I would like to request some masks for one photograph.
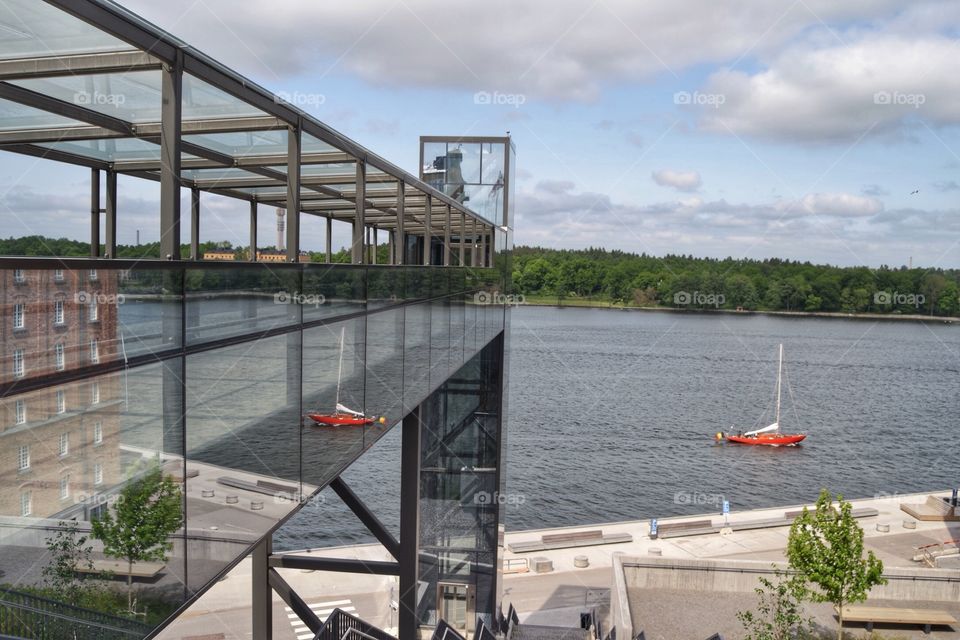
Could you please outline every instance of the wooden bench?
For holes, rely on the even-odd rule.
[[[879,516],[879,511],[875,508],[869,507],[851,508],[851,515],[855,518],[865,518]],[[791,522],[801,515],[803,511],[801,508],[800,510],[788,511],[784,513],[784,517]],[[808,510],[813,513],[813,508]]]
[[[602,530],[593,530],[556,534],[546,534],[541,536],[541,541],[545,544],[562,543],[588,540],[593,541],[597,541],[602,540],[603,536]]]
[[[74,568],[77,573],[99,574],[108,572],[118,576],[130,576],[134,578],[152,579],[157,577],[165,567],[165,564],[157,562],[145,562],[133,563],[132,567],[128,566],[127,562],[123,561],[105,560],[93,560],[92,567],[84,566]]]
[[[588,530],[590,531],[564,533],[560,534],[544,534],[539,541],[535,540],[515,542],[507,544],[508,550],[514,553],[522,553],[609,544],[628,543],[633,541],[632,535],[628,533],[621,533],[603,534],[602,530]]]
[[[713,525],[712,520],[700,520],[658,523],[657,534],[658,538],[665,538],[713,533],[719,531],[719,527]]]
[[[923,625],[925,634],[929,634],[933,625],[951,626],[957,622],[953,615],[943,610],[904,608],[894,608],[854,605],[843,606],[843,622],[865,622],[867,631],[872,631],[874,623]],[[834,611],[838,612],[837,606]]]
[[[960,521],[960,515],[956,515],[954,509],[945,499],[932,495],[927,497],[926,501],[922,503],[900,503],[900,509],[920,521]]]

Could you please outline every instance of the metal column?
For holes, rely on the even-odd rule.
[[[486,227],[482,227],[482,232],[480,238],[480,247],[479,251],[480,257],[480,262],[479,266],[483,268],[487,267],[487,232]]]
[[[90,226],[90,257],[100,257],[100,172],[96,169],[91,169],[91,206],[90,211],[91,215]]]
[[[464,246],[466,234],[466,214],[461,210],[460,217],[459,244],[459,261],[458,266],[464,266],[465,252],[465,248]]]
[[[365,201],[365,189],[366,169],[364,161],[358,158],[356,162],[355,193],[355,203],[356,211],[353,223],[352,250],[352,263],[357,264],[363,264],[365,260],[364,249],[365,211],[366,206]]]
[[[182,99],[182,53],[178,52],[175,66],[164,65],[161,74],[161,90],[160,175],[161,192],[160,197],[160,252],[162,257],[174,260],[180,260],[180,187]]]
[[[332,217],[327,215],[326,220],[326,263],[332,263]]]
[[[258,205],[256,201],[250,201],[250,212],[249,243],[250,247],[248,260],[252,261],[257,261],[257,209]]]
[[[472,218],[471,230],[471,267],[479,267],[477,245],[477,222],[476,218]]]
[[[402,180],[397,183],[397,204],[396,208],[397,216],[397,235],[396,242],[398,246],[395,265],[404,265],[406,258],[405,254],[406,250],[405,219],[405,184]]]
[[[117,208],[117,172],[110,170],[106,172],[106,186],[105,205],[104,209],[105,215],[105,249],[104,253],[107,258],[116,258],[117,251],[116,230]]]
[[[451,258],[451,250],[450,246],[451,232],[451,224],[452,220],[451,213],[451,206],[447,203],[445,210],[444,239],[443,264],[445,266],[450,266]]]
[[[252,637],[265,640],[272,640],[273,621],[272,616],[272,591],[269,581],[269,558],[272,552],[272,536],[267,536],[254,548],[251,555],[252,611]]]
[[[401,464],[401,509],[399,567],[399,640],[416,640],[418,636],[417,602],[419,559],[420,477],[420,408],[418,407],[404,417],[402,425]]]
[[[196,261],[201,259],[199,247],[200,219],[200,191],[196,188],[191,188],[191,259]]]
[[[287,133],[288,148],[287,153],[287,198],[286,249],[288,262],[298,262],[300,249],[300,184],[301,162],[301,128],[299,124],[295,127],[289,127]]]
[[[431,195],[427,194],[424,220],[425,229],[424,233],[423,254],[423,265],[428,266],[431,264],[432,232],[432,214],[433,208],[432,203],[433,199]]]

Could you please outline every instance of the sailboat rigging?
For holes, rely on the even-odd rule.
[[[777,446],[788,446],[798,444],[806,438],[806,434],[786,434],[780,432],[783,360],[783,345],[779,344],[778,372],[776,388],[776,405],[775,422],[765,427],[734,435],[718,433],[716,439],[739,444]]]
[[[341,331],[337,386],[334,413],[308,413],[307,416],[317,424],[328,426],[359,426],[372,424],[374,419],[366,416],[363,412],[356,411],[342,404],[340,400],[342,377],[343,358],[345,338],[345,327],[341,327]],[[385,422],[385,418],[381,418],[381,422]]]

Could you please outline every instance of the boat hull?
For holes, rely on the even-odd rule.
[[[806,438],[806,434],[758,434],[754,436],[746,436],[726,435],[726,440],[733,443],[749,445],[784,446],[788,446],[798,444]]]
[[[326,426],[362,426],[371,424],[375,421],[371,418],[354,416],[349,414],[306,414],[309,418],[319,425]]]

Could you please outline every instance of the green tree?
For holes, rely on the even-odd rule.
[[[50,560],[42,570],[44,584],[58,593],[66,601],[75,601],[79,595],[82,579],[78,577],[78,570],[92,571],[94,566],[91,558],[92,548],[86,535],[80,535],[78,523],[74,521],[62,521],[58,523],[56,533],[46,539],[46,545]]]
[[[776,583],[762,576],[759,580],[762,585],[755,589],[758,599],[757,612],[749,611],[738,612],[737,617],[743,626],[746,633],[743,640],[787,640],[797,637],[799,630],[812,625],[812,620],[803,617],[802,602],[807,594],[806,586],[803,580],[797,576],[788,576],[783,572],[775,570]]]
[[[167,537],[177,530],[182,524],[181,493],[179,485],[169,477],[163,475],[160,465],[155,462],[142,476],[129,482],[121,491],[115,507],[106,510],[100,518],[92,522],[92,536],[103,543],[106,556],[127,561],[128,571],[127,579],[128,609],[133,612],[132,587],[132,567],[135,562],[166,561],[168,552],[173,548]]]
[[[870,550],[864,558],[863,531],[853,516],[851,505],[838,494],[836,509],[828,491],[823,489],[817,501],[815,511],[811,512],[805,507],[792,524],[788,538],[787,553],[791,566],[808,585],[809,597],[816,602],[831,602],[838,610],[838,640],[842,640],[843,607],[847,604],[865,601],[869,591],[873,586],[887,583],[882,576],[883,564]]]

